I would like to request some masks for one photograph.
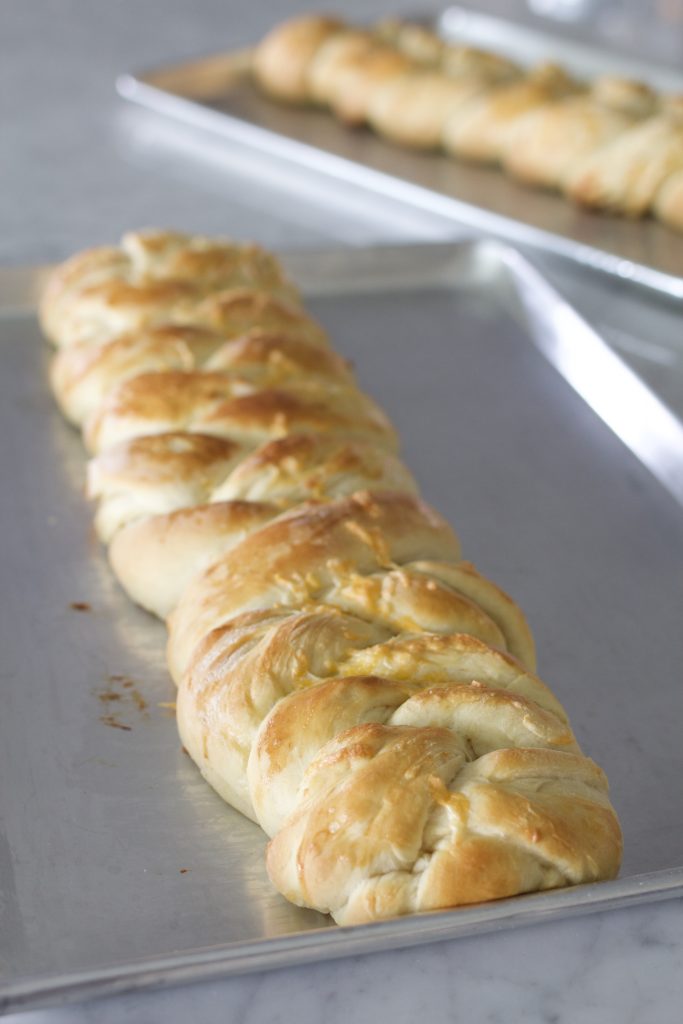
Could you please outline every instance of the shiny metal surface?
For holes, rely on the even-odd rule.
[[[47,354],[31,311],[20,312],[36,293],[34,277],[15,271],[0,300],[12,302],[0,321],[4,373],[0,379],[0,430],[2,565],[0,774],[0,1007],[32,1005],[402,946],[683,893],[683,752],[679,740],[683,693],[680,689],[683,523],[680,506],[561,376],[570,350],[586,363],[601,358],[601,342],[516,253],[490,243],[293,254],[285,259],[342,353],[354,361],[364,387],[385,405],[403,438],[405,456],[431,502],[457,525],[466,555],[513,594],[528,614],[538,641],[541,673],[567,707],[581,743],[606,769],[627,839],[623,872],[618,881],[347,930],[330,927],[326,918],[289,906],[271,890],[262,865],[263,834],[214,796],[180,748],[168,704],[174,697],[163,664],[164,628],[122,596],[93,537],[81,490],[85,460],[78,438],[56,412],[46,384]],[[628,376],[632,412],[643,436],[659,438],[658,406],[649,392]],[[571,384],[592,401],[620,387],[619,363],[605,363],[589,396],[585,370]]]
[[[683,236],[651,219],[638,221],[582,211],[556,194],[522,187],[495,168],[470,165],[437,153],[420,153],[394,146],[365,129],[349,130],[324,111],[282,106],[263,97],[252,86],[247,75],[248,51],[240,51],[118,77],[117,86],[120,96],[170,117],[278,158],[445,218],[468,229],[555,254],[626,281],[636,282],[677,299],[683,298]],[[505,20],[450,7],[439,19],[445,34],[463,37],[474,44],[502,49],[525,62],[540,58],[565,60],[575,73],[589,78],[599,70],[646,79],[668,91],[683,91],[683,74],[678,69],[593,49],[583,42],[564,40],[523,25],[506,25]]]
[[[520,22],[511,11],[506,17],[481,9],[480,5],[450,5],[437,19],[438,30],[447,38],[508,55],[527,66],[552,60],[560,63],[581,79],[595,77],[607,72],[644,80],[663,92],[679,92],[683,85],[683,75],[680,68],[681,10],[667,12],[663,4],[659,20],[655,11],[647,11],[642,1],[636,5],[614,3],[611,10],[587,0],[575,4],[574,17],[561,17],[562,0],[537,0],[537,7],[545,6],[545,10],[535,10],[533,0],[529,4],[531,16]]]

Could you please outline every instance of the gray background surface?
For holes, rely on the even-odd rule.
[[[249,43],[274,22],[297,9],[316,9],[318,4],[273,2],[243,5],[231,0],[49,0],[9,3],[0,6],[0,263],[46,263],[62,258],[78,248],[111,240],[130,226],[159,224],[246,236],[280,248],[337,242],[358,245],[372,239],[443,237],[454,232],[452,226],[347,195],[340,205],[329,188],[306,182],[306,203],[301,201],[302,182],[239,151],[217,148],[199,137],[191,152],[175,131],[155,117],[125,107],[112,91],[117,72]],[[683,997],[683,930],[680,900],[664,904],[430,947],[264,974],[159,994],[133,995],[73,1008],[29,1014],[23,1021],[210,1021],[313,1021],[375,1020],[382,1011],[392,1021],[412,1021],[426,1015],[438,1020],[541,1020],[557,1022],[671,1021]],[[662,340],[674,339],[678,318],[622,288],[606,288],[603,282],[577,285],[571,272],[547,263],[545,267],[596,321],[603,320],[666,389],[679,359]],[[679,16],[681,4],[594,4],[600,20],[621,48],[634,50],[634,39],[670,57],[681,54],[681,34],[659,29],[652,16],[657,7]],[[350,16],[372,16],[395,11],[434,11],[432,3],[345,2],[342,9]],[[478,5],[521,16],[526,8],[517,0]],[[626,27],[628,10],[641,18],[642,33]],[[643,342],[653,346],[653,358],[643,359]]]
[[[27,263],[55,260],[81,247],[109,240],[131,225],[172,222],[182,228],[231,231],[282,244],[305,244],[325,238],[360,238],[362,233],[339,217],[331,221],[329,203],[312,202],[307,210],[283,206],[284,184],[276,188],[266,168],[261,169],[271,189],[264,192],[260,180],[244,181],[244,160],[239,152],[217,154],[213,162],[180,154],[164,124],[126,106],[114,95],[113,82],[118,73],[250,44],[279,20],[299,10],[337,9],[350,18],[372,19],[389,13],[432,14],[440,7],[431,0],[348,0],[322,5],[313,0],[249,2],[228,0],[5,0],[0,7],[0,175],[0,262]],[[556,6],[593,12],[590,22],[558,23],[568,34],[592,41],[603,36],[625,53],[654,54],[675,65],[683,52],[683,4],[678,0],[573,0],[558,0]],[[524,0],[487,0],[471,6],[535,23]],[[658,10],[669,12],[669,21],[660,24],[654,16]],[[367,231],[367,209],[359,219]],[[551,5],[535,0],[537,10]],[[552,30],[558,22],[544,21]],[[375,226],[374,235],[387,232]]]

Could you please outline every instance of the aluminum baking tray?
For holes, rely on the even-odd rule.
[[[46,383],[47,351],[33,313],[41,274],[19,270],[0,272],[2,374],[0,378],[0,523],[2,570],[0,749],[0,1010],[416,944],[683,893],[683,747],[680,742],[683,578],[683,427],[518,254],[493,241],[467,244],[299,253],[284,260],[343,354],[353,360],[365,388],[385,405],[403,437],[405,455],[429,500],[457,525],[466,555],[517,598],[534,626],[542,674],[568,708],[581,743],[607,770],[627,841],[622,875],[615,881],[347,929],[337,928],[321,915],[289,906],[270,887],[263,866],[264,834],[214,795],[181,749],[168,703],[175,697],[163,664],[164,628],[120,593],[91,529],[91,512],[82,495],[85,459],[78,436],[58,415]]]
[[[249,51],[219,54],[138,73],[123,74],[116,83],[122,97],[271,156],[318,171],[326,177],[398,200],[484,234],[491,234],[516,244],[538,248],[662,292],[677,299],[683,298],[683,236],[653,220],[636,221],[583,211],[557,195],[525,187],[505,177],[498,169],[461,163],[441,154],[415,152],[395,146],[365,129],[349,130],[324,111],[283,106],[260,95],[249,80]],[[461,8],[449,8],[433,23],[446,36],[501,50],[525,63],[545,58],[561,60],[583,78],[610,71],[646,80],[667,91],[683,92],[683,74],[680,70],[602,50]]]

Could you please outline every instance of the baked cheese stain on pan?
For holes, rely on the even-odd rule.
[[[108,687],[95,692],[103,710],[100,720],[104,725],[127,732],[132,731],[133,725],[142,718],[148,718],[148,703],[138,690],[133,680],[125,675],[113,674],[108,677]]]

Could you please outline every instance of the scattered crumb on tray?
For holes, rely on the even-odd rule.
[[[107,726],[131,732],[134,723],[141,717],[148,718],[148,703],[136,687],[134,681],[128,676],[117,674],[113,674],[108,676],[108,686],[102,690],[96,691],[96,696],[106,710],[100,717],[100,721]]]

